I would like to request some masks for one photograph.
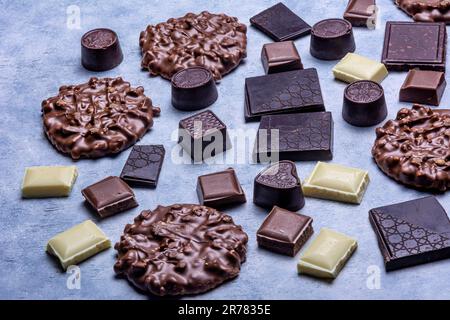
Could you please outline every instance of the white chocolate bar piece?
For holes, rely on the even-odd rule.
[[[27,198],[50,197],[55,197],[68,196],[77,177],[77,170],[76,166],[38,166],[34,167],[28,167],[26,169],[22,185],[22,197]]]
[[[333,74],[336,79],[346,82],[350,83],[359,80],[371,80],[379,83],[389,74],[384,64],[353,53],[347,53],[333,69]]]

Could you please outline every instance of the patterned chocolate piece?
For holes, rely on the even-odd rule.
[[[280,115],[270,115],[262,117],[259,128],[254,150],[257,162],[265,162],[264,158],[277,156],[281,160],[290,160],[294,161],[301,160],[328,160],[332,159],[333,132],[333,122],[331,112],[315,112],[311,113],[304,113]]]
[[[389,271],[442,259],[450,258],[450,222],[445,211],[439,203],[433,196],[373,209],[369,210],[369,219],[378,238],[378,242],[384,259],[386,270]]]
[[[98,29],[90,30],[82,36],[81,43],[81,54],[82,64],[86,69],[94,71],[105,71],[113,68],[119,65],[123,61],[123,56],[117,34],[112,30],[104,28],[100,28]]]
[[[200,161],[225,151],[232,147],[228,137],[226,125],[211,111],[208,110],[184,119],[179,122],[179,143],[189,154],[194,161]]]
[[[109,154],[118,153],[136,143],[153,125],[153,117],[159,115],[160,109],[152,105],[151,99],[144,95],[144,87],[134,88],[120,78],[97,78],[93,77],[86,83],[61,87],[57,96],[46,99],[42,103],[43,120],[45,133],[52,144],[61,152],[69,154],[73,159],[86,158],[98,158]]]
[[[318,59],[327,60],[336,60],[340,59],[350,52],[354,52],[356,47],[353,34],[352,25],[347,20],[334,18],[332,19],[327,19],[317,22],[313,27],[311,31],[310,48],[311,55]]]
[[[203,292],[215,288],[225,281],[238,276],[241,265],[246,259],[248,236],[240,226],[235,225],[231,217],[211,208],[203,206],[190,204],[175,204],[167,207],[159,206],[153,211],[144,211],[135,219],[133,224],[128,224],[115,248],[118,252],[114,269],[116,273],[125,277],[135,286],[142,290],[158,296],[194,294]]]
[[[197,192],[200,204],[216,208],[228,205],[235,204],[246,203],[246,198],[244,192],[240,184],[234,169],[230,168],[226,170],[199,176],[197,182]]]
[[[305,202],[300,181],[297,174],[295,163],[285,160],[274,164],[265,169],[256,176],[254,183],[253,202],[261,207],[272,208],[274,205],[288,210],[295,211],[299,210],[304,206]]]
[[[396,70],[401,71],[416,68],[439,71],[445,71],[446,51],[447,39],[445,23],[397,22],[388,21],[386,24],[384,44],[382,55],[382,61],[386,66],[388,70]]]
[[[423,22],[444,22],[448,24],[450,23],[450,3],[446,0],[394,0],[395,4],[414,19],[414,21]]]
[[[313,234],[312,219],[310,217],[283,209],[275,206],[266,218],[257,232],[257,241],[259,246],[275,252],[291,256],[295,256],[301,248]]]
[[[142,185],[152,187],[156,187],[161,169],[165,154],[165,150],[163,145],[135,145],[132,149],[120,176],[126,182],[131,185]]]
[[[402,108],[398,113],[396,119],[387,121],[383,126],[376,129],[377,138],[372,149],[373,158],[381,170],[390,177],[406,185],[422,189],[445,191],[450,187],[450,143],[448,138],[450,134],[450,110],[443,109],[437,110],[419,105],[413,105],[412,109]]]
[[[269,36],[275,41],[280,41],[293,40],[310,33],[311,27],[304,21],[282,3],[281,2],[269,8],[250,18],[251,24]]]
[[[245,79],[245,117],[246,121],[252,121],[259,120],[261,116],[269,114],[284,113],[325,111],[318,75],[316,69],[312,68],[311,69],[297,70],[249,78]]]
[[[130,187],[122,180],[118,177],[110,176],[83,189],[81,192],[86,200],[99,215],[103,218],[129,209],[138,206],[134,193]]]
[[[218,80],[238,66],[242,59],[246,57],[246,26],[238,22],[237,18],[223,14],[215,14],[204,11],[199,14],[189,13],[180,18],[172,18],[163,23],[147,26],[146,30],[141,32],[139,42],[143,56],[141,64],[143,68],[148,69],[151,75],[160,75],[166,79],[170,79],[178,71],[188,67],[197,66],[203,66],[212,72],[214,79]]]

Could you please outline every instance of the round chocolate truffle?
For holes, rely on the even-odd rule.
[[[207,107],[216,101],[218,96],[217,90],[213,76],[210,70],[203,67],[197,66],[180,70],[171,78],[172,90],[172,104],[177,109],[185,111],[192,111],[201,109]]]
[[[350,84],[345,88],[342,115],[345,121],[355,126],[370,126],[378,124],[386,118],[387,114],[387,110],[383,88],[376,82],[368,80],[359,80],[361,81],[356,81]]]
[[[104,28],[90,30],[81,37],[81,54],[82,64],[86,69],[94,71],[104,71],[109,70],[119,65],[123,61],[123,56],[117,34],[112,30]]]
[[[326,60],[335,60],[340,59],[350,52],[355,52],[355,45],[351,23],[345,20],[335,18],[333,19],[327,19],[320,21],[314,25],[311,31],[310,50],[311,55],[319,59]]]

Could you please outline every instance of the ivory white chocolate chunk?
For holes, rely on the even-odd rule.
[[[303,273],[322,278],[336,278],[340,271],[357,247],[357,241],[354,239],[343,234],[327,228],[322,228],[318,236],[314,240],[301,257],[297,267],[298,273]]]
[[[367,171],[356,168],[353,168],[340,165],[321,162],[318,162],[310,176],[305,181],[303,185],[303,192],[305,196],[345,202],[355,203],[359,204],[361,201],[369,182],[369,176]]]
[[[27,198],[50,197],[56,197],[67,196],[70,194],[73,185],[78,175],[76,166],[37,166],[25,168],[26,169],[22,185],[22,197]]]
[[[346,82],[350,83],[359,80],[371,80],[379,83],[389,74],[384,64],[353,53],[349,53],[345,55],[333,69],[333,74],[336,79]]]
[[[103,232],[91,220],[87,220],[57,235],[50,239],[47,245],[47,252],[55,256],[59,259],[64,271],[69,265],[74,265],[106,249],[111,247],[111,242]]]

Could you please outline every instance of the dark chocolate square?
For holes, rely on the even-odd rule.
[[[111,176],[87,187],[81,191],[86,200],[101,217],[106,217],[126,210],[138,206],[133,191],[120,177]]]
[[[124,166],[120,177],[129,184],[156,187],[160,173],[165,154],[165,150],[163,145],[134,145]]]
[[[446,47],[447,40],[445,23],[435,23],[429,22],[425,23],[417,22],[394,22],[388,21],[386,24],[383,53],[382,54],[382,61],[389,70],[397,70],[401,71],[416,68],[440,71],[445,71]]]
[[[227,132],[227,126],[212,112],[208,110],[184,119],[179,122],[179,143],[189,154],[194,161],[201,161],[207,158],[223,152],[232,147]]]
[[[450,221],[445,211],[439,203],[433,196],[427,197],[377,208],[369,210],[369,219],[378,239],[379,246],[383,256],[386,270],[389,271],[443,259],[450,258]]]
[[[266,162],[266,158],[271,156],[272,160],[290,160],[294,161],[301,160],[332,160],[333,138],[333,122],[331,112],[314,112],[312,113],[303,113],[280,115],[270,115],[262,117],[255,142],[254,155],[258,162]],[[278,159],[274,159],[275,154],[278,154]],[[278,141],[274,139],[278,138]]]
[[[269,36],[275,41],[293,40],[310,33],[311,27],[303,20],[288,8],[281,2],[269,8],[250,18],[251,24]]]
[[[318,74],[316,69],[310,68],[311,69],[297,70],[254,77],[246,78],[245,83],[245,117],[246,121],[255,121],[260,119],[262,115],[281,113],[312,112],[325,111]]]
[[[300,56],[295,46],[294,42],[290,41],[285,41],[281,42],[276,42],[272,43],[264,44],[262,49],[261,56],[262,63],[266,74],[289,71],[294,70],[303,69],[303,67]]]
[[[405,80],[400,90],[399,101],[410,102],[438,106],[446,86],[445,74],[443,72],[426,70],[413,69],[409,71]]]
[[[200,204],[212,207],[218,207],[226,205],[243,203],[247,201],[243,190],[239,182],[234,169],[229,168],[223,171],[200,176],[198,177],[197,192]]]
[[[257,239],[258,245],[272,251],[291,256],[295,256],[313,233],[312,222],[312,218],[274,206],[273,208],[260,227],[257,232]]]

